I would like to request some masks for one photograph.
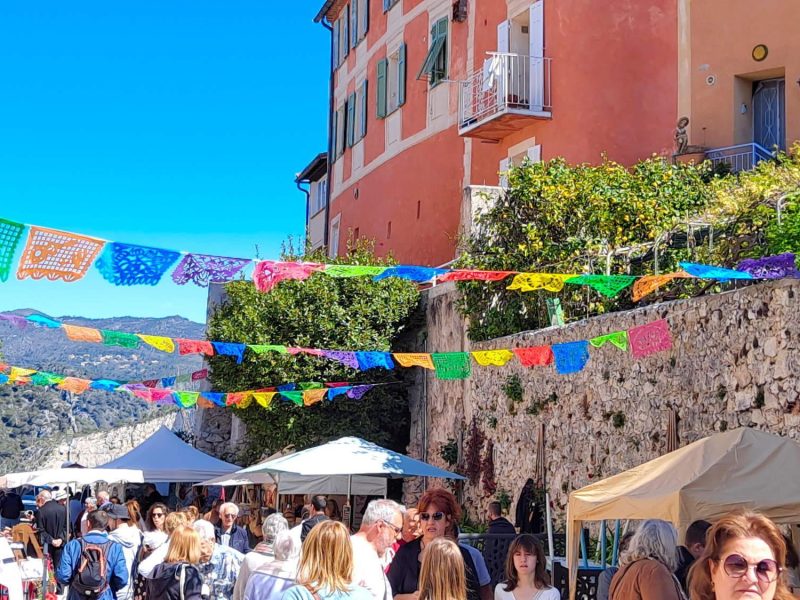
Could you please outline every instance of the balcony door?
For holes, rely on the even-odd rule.
[[[754,86],[752,106],[753,110],[753,121],[754,141],[770,151],[777,147],[785,151],[785,80],[781,78],[756,82]]]
[[[530,71],[530,109],[534,111],[542,111],[544,104],[545,72],[544,59],[544,0],[537,0],[531,6],[529,12],[529,49]]]

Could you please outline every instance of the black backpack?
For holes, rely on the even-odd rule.
[[[108,541],[102,544],[96,544],[88,542],[84,539],[79,539],[80,552],[77,570],[69,587],[84,598],[91,599],[99,598],[108,588],[108,580],[107,573],[108,567],[106,553],[112,542]]]

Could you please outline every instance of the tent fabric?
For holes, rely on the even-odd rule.
[[[136,447],[124,455],[101,466],[103,468],[121,468],[140,469],[143,473],[145,481],[153,483],[164,482],[198,482],[239,471],[239,466],[220,460],[202,452],[185,443],[166,427],[162,427]]]
[[[390,450],[356,437],[345,437],[322,445],[264,462],[242,470],[242,474],[263,472],[272,473],[291,473],[299,475],[371,475],[392,478],[419,476],[459,479],[465,479],[461,475],[455,474]]]
[[[0,487],[7,488],[14,488],[26,485],[43,486],[61,484],[74,484],[81,486],[102,481],[111,483],[116,482],[143,483],[144,479],[142,471],[137,469],[116,469],[68,467],[66,468],[55,468],[26,472],[10,473],[0,479]]]
[[[672,522],[681,530],[697,519],[715,520],[731,510],[743,507],[756,509],[778,523],[800,523],[800,478],[792,476],[800,464],[800,445],[787,438],[748,428],[740,428],[708,437],[631,469],[572,492],[568,503],[568,563],[571,569],[570,580],[577,571],[579,532],[583,521],[596,521],[606,519],[642,519],[657,518]]]
[[[203,482],[197,485],[214,486],[230,486],[270,484],[275,485],[277,480],[279,494],[327,494],[348,495],[348,476],[344,475],[336,476],[307,476],[284,473],[273,476],[265,472],[244,474],[238,472]],[[353,476],[351,492],[354,495],[377,496],[385,496],[387,489],[387,479],[382,477],[360,476]]]

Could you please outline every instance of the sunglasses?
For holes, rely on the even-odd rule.
[[[163,513],[152,513],[152,517],[163,517],[166,515]]]
[[[770,583],[775,581],[782,570],[778,565],[776,561],[771,559],[764,559],[756,563],[749,563],[743,556],[736,554],[732,554],[724,559],[723,567],[727,575],[733,578],[740,578],[746,574],[750,567],[754,567],[757,580],[763,582]]]
[[[427,512],[419,513],[419,519],[423,521],[428,521],[430,520],[439,521],[443,519],[445,515],[443,512],[439,511],[432,514]]]

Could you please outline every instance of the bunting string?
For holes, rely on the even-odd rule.
[[[89,390],[97,390],[127,393],[154,404],[174,404],[182,408],[236,407],[241,409],[246,408],[254,402],[265,408],[270,408],[274,400],[278,398],[303,406],[310,406],[326,400],[330,401],[341,396],[360,401],[372,388],[397,384],[401,382],[373,383],[330,382],[307,382],[291,383],[251,390],[230,392],[175,390],[171,387],[180,382],[181,376],[134,383],[100,379],[96,380],[67,376],[15,366],[0,364],[0,384],[51,386],[79,395]],[[198,372],[205,378],[207,371]]]
[[[191,354],[230,356],[240,365],[244,360],[248,350],[256,357],[272,353],[285,356],[310,355],[337,362],[355,371],[368,371],[372,369],[395,370],[398,365],[405,368],[420,367],[431,370],[441,379],[463,379],[470,376],[473,362],[482,367],[503,367],[515,358],[525,367],[548,366],[554,363],[558,374],[572,374],[583,369],[589,359],[589,347],[600,349],[608,343],[624,352],[630,351],[634,358],[643,358],[651,354],[671,349],[672,339],[668,324],[663,319],[627,330],[616,331],[587,340],[547,346],[477,350],[470,352],[395,353],[385,351],[337,350],[295,347],[277,344],[254,344],[173,338],[97,329],[66,324],[42,315],[31,315],[27,317],[0,312],[0,321],[6,320],[18,328],[25,327],[29,321],[37,326],[49,328],[62,328],[69,340],[135,348],[142,342],[165,352],[173,352],[177,346],[180,355]]]
[[[179,285],[190,283],[203,287],[213,283],[224,283],[245,277],[245,268],[252,267],[251,279],[259,291],[268,292],[283,281],[302,281],[319,273],[333,278],[370,277],[377,281],[395,277],[421,284],[432,284],[449,281],[469,281],[498,282],[512,278],[506,289],[522,292],[541,290],[559,292],[567,285],[589,286],[605,297],[615,297],[633,285],[632,298],[637,301],[677,278],[695,278],[725,282],[736,280],[764,280],[788,277],[800,278],[800,273],[795,266],[795,255],[790,253],[744,261],[735,269],[686,262],[681,264],[682,271],[670,274],[637,276],[576,273],[569,274],[468,269],[447,269],[413,265],[380,266],[376,265],[349,265],[267,260],[200,254],[107,241],[74,233],[19,223],[0,218],[0,283],[8,280],[16,250],[22,245],[24,229],[29,231],[16,272],[17,278],[47,279],[74,282],[84,277],[92,263],[106,281],[118,286],[157,285],[172,268],[170,280]]]

